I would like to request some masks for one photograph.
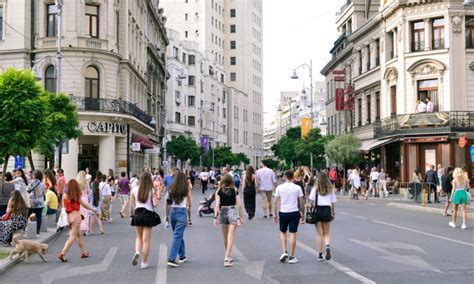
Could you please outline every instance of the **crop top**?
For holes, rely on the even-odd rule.
[[[80,203],[77,201],[73,201],[75,202],[70,203],[68,199],[64,199],[64,205],[65,209],[68,214],[74,211],[79,211],[80,209]]]
[[[225,192],[224,189],[220,189],[218,192],[218,196],[220,197],[220,207],[225,206],[235,206],[238,193],[239,192],[234,189],[236,188],[226,188],[227,191],[228,189],[228,193]]]

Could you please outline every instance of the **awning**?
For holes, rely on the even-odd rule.
[[[147,138],[139,135],[133,134],[132,133],[131,142],[134,143],[140,143],[142,149],[153,149],[155,145],[154,143]]]
[[[376,139],[370,139],[361,141],[362,143],[360,150],[363,152],[369,152],[369,151],[387,144],[392,142],[393,141],[397,139],[395,138],[387,138],[389,139],[384,139],[380,140]]]

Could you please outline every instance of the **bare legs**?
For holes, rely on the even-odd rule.
[[[78,245],[80,249],[81,253],[86,253],[86,252],[82,235],[80,229],[80,223],[76,223],[78,224],[73,224],[70,230],[70,232],[69,237],[64,246],[62,252],[64,254],[66,254],[71,247],[77,238]]]
[[[317,234],[316,243],[317,251],[321,254],[323,251],[323,240],[324,238],[324,242],[328,247],[330,244],[330,223],[328,222],[318,222],[316,225]]]
[[[296,233],[289,233],[290,237],[290,250],[289,255],[292,257],[294,257],[296,245]],[[280,240],[283,252],[287,252],[287,242],[286,233],[280,232]]]
[[[135,251],[138,252],[142,252],[143,254],[142,263],[147,263],[148,257],[149,257],[151,232],[152,228],[150,227],[136,227],[136,232]]]
[[[89,232],[92,233],[93,233],[93,227],[95,222],[97,221],[97,225],[98,223],[100,233],[102,233],[104,232],[103,223],[99,215],[93,214],[90,216],[89,227]]]
[[[226,250],[225,257],[227,259],[231,257],[232,257],[232,252],[234,240],[235,233],[236,229],[236,225],[222,225],[222,230],[224,242],[225,250]]]
[[[456,223],[458,209],[459,205],[457,204],[453,204],[453,208],[452,221],[454,223]]]

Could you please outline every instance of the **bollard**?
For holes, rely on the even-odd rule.
[[[28,222],[26,228],[26,234],[25,238],[28,239],[36,239],[37,235],[36,232],[37,228],[36,227],[36,221],[31,221],[33,222]]]
[[[52,214],[50,215],[46,215],[48,216],[44,219],[47,219],[48,228],[56,228],[56,214]]]
[[[422,207],[425,207],[425,196],[426,194],[425,189],[426,188],[422,187],[422,191],[421,195],[422,199]]]
[[[42,221],[40,228],[40,232],[47,232],[48,224],[48,219],[44,217],[43,216]]]

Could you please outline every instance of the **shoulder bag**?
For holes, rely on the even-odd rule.
[[[316,191],[315,206],[310,207],[306,212],[306,216],[305,221],[307,224],[316,224],[317,222],[317,208],[318,194]]]

